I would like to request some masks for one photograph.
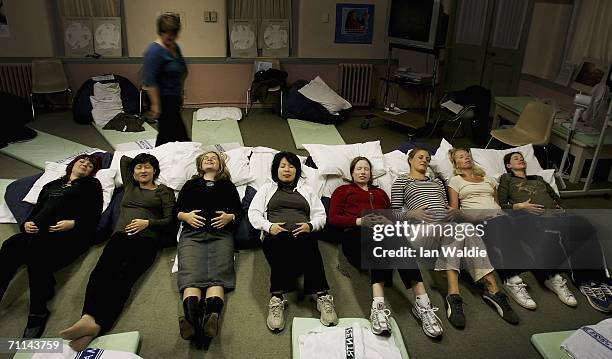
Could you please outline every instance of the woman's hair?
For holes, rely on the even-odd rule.
[[[423,151],[427,152],[427,154],[431,156],[431,154],[428,149],[427,149],[420,147],[416,147],[413,149],[408,154],[408,159],[411,160],[413,159],[417,152]]]
[[[289,163],[295,167],[296,171],[294,182],[293,181],[292,185],[296,184],[301,176],[301,163],[298,157],[294,153],[286,151],[282,151],[277,153],[274,157],[272,162],[271,171],[271,176],[274,182],[279,183],[280,181],[278,174],[278,169],[280,166],[280,162],[284,157]]]
[[[227,166],[226,161],[227,155],[223,153],[223,155],[216,151],[208,151],[199,155],[196,159],[196,164],[197,174],[191,178],[202,178],[205,173],[201,167],[202,159],[203,161],[204,156],[211,153],[215,154],[218,160],[219,168],[214,178],[215,181],[222,180],[231,180],[231,175],[228,167]]]
[[[352,175],[357,163],[362,160],[364,160],[367,162],[370,169],[370,177],[368,181],[368,186],[372,186],[373,180],[373,170],[371,161],[367,158],[362,156],[358,156],[353,159],[350,164],[351,181],[349,182],[353,183],[354,181]]]
[[[140,153],[131,160],[128,167],[131,174],[133,175],[136,166],[140,164],[144,164],[148,163],[154,168],[153,180],[156,180],[158,178],[160,171],[160,167],[158,159],[154,156],[150,154],[146,153]],[[137,180],[133,180],[135,184]]]
[[[181,28],[180,18],[177,14],[171,13],[164,13],[157,18],[157,30],[158,34],[162,34],[177,35]]]
[[[520,152],[517,151],[513,152],[512,152],[505,155],[503,160],[504,162],[504,167],[508,173],[511,173],[513,171],[506,166],[509,164],[510,164],[511,158],[514,154],[518,154],[522,156],[524,159],[524,155]]]
[[[71,161],[67,165],[65,174],[65,178],[69,179],[72,173],[72,170],[76,162],[82,159],[87,159],[93,164],[93,169],[89,175],[90,176],[95,176],[97,172],[102,166],[102,160],[100,156],[96,154],[82,154],[77,156]]]
[[[449,155],[449,158],[453,166],[454,171],[452,172],[456,175],[462,175],[463,171],[462,170],[457,168],[456,165],[455,159],[454,157],[456,153],[462,151],[466,152],[471,155],[470,151],[464,148],[453,148],[448,151]],[[472,170],[474,175],[483,177],[486,176],[486,173],[482,168],[477,165],[473,163],[472,166]]]

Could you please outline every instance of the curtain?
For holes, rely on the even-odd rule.
[[[72,17],[117,17],[121,16],[120,11],[120,0],[60,0],[59,3],[61,16]]]
[[[582,0],[579,4],[578,15],[568,57],[569,61],[575,64],[580,64],[585,57],[612,62],[612,1],[608,0]]]
[[[291,0],[232,0],[232,19],[291,19]]]

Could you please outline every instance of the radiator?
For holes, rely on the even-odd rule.
[[[371,87],[372,83],[373,65],[369,64],[339,64],[339,94],[354,106],[368,106],[370,102]]]
[[[23,97],[29,98],[31,91],[32,77],[31,64],[4,64],[0,63],[0,91],[6,92]]]

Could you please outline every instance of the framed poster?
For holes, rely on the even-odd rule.
[[[7,10],[6,2],[9,0],[0,0],[0,37],[2,37],[6,38],[10,37],[9,26],[7,17],[7,13],[6,8]]]
[[[69,57],[83,57],[86,55],[92,54],[94,50],[92,28],[92,19],[88,17],[63,17],[64,29],[64,37],[65,55]]]
[[[374,4],[350,4],[338,3],[336,6],[336,16],[335,43],[371,44],[373,36]]]
[[[262,55],[266,57],[289,57],[289,20],[285,19],[263,19],[261,22],[261,26],[260,31],[262,35]]]
[[[121,25],[121,17],[97,17],[93,19],[94,39],[94,48],[96,53],[106,57],[118,57],[122,56]]]
[[[246,20],[230,19],[228,22],[228,26],[230,49],[231,57],[257,57],[257,51],[256,20]]]

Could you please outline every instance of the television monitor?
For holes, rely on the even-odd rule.
[[[387,18],[387,34],[389,42],[417,48],[432,49],[439,45],[443,45],[445,41],[448,18],[441,10],[440,0],[391,0]]]
[[[610,70],[610,64],[596,59],[585,58],[582,63],[578,68],[572,82],[572,88],[584,93],[591,94],[594,86],[601,82],[605,83],[607,81],[607,77]]]

